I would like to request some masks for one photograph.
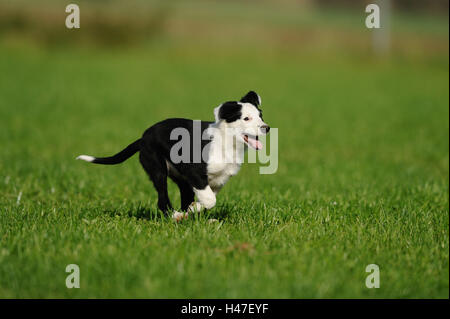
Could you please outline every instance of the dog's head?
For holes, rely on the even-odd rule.
[[[261,99],[259,95],[253,91],[249,91],[239,102],[235,101],[226,102],[217,107],[214,111],[216,122],[224,121],[226,129],[230,129],[236,137],[237,141],[245,144],[257,150],[262,149],[262,144],[258,139],[258,135],[269,133],[270,128],[263,120],[262,115],[262,111],[259,107],[261,103]]]

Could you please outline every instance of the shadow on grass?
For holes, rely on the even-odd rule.
[[[207,211],[206,213],[208,217],[208,218],[212,218],[220,220],[225,220],[227,216],[229,216],[233,209],[233,208],[231,205],[227,204],[223,204],[221,205],[216,207],[210,211]]]
[[[153,208],[145,207],[147,206],[139,204],[135,207],[132,207],[125,210],[118,209],[116,210],[105,210],[104,213],[112,217],[117,216],[127,216],[131,218],[134,217],[139,220],[161,220],[170,219],[171,213],[167,215],[157,209]],[[196,219],[201,216],[208,219],[216,219],[221,221],[226,219],[232,210],[232,205],[224,205],[218,206],[209,211],[204,211],[199,214],[197,212],[194,217],[192,213],[189,215]]]
[[[139,220],[141,219],[148,220],[158,220],[156,219],[163,220],[169,216],[165,216],[162,212],[158,210],[153,208],[147,207],[144,205],[138,204],[135,206],[124,209],[119,208],[110,210],[110,209],[104,211],[104,214],[112,217],[119,216],[123,217],[127,216],[131,218],[133,217]]]

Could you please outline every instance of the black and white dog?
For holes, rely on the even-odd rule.
[[[172,217],[177,221],[187,217],[189,212],[199,211],[203,209],[210,209],[215,206],[217,193],[230,177],[237,174],[243,161],[244,150],[249,146],[257,150],[262,149],[262,143],[258,138],[258,134],[268,134],[270,127],[262,120],[262,112],[259,107],[261,103],[260,96],[253,91],[249,91],[239,102],[235,101],[225,102],[214,109],[215,122],[196,121],[179,118],[168,119],[155,124],[145,131],[142,137],[114,156],[99,158],[81,154],[77,159],[98,164],[118,164],[123,162],[139,151],[140,162],[152,181],[158,193],[158,206],[164,213],[173,212]],[[181,196],[181,212],[173,211],[167,192],[167,177],[171,178],[179,187]],[[185,132],[189,135],[187,140],[176,140],[174,132]],[[196,194],[198,202],[194,202]]]

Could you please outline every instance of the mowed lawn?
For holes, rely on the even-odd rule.
[[[329,57],[287,52],[259,52],[238,48],[231,50],[163,46],[124,50],[38,49],[34,47],[0,48],[0,297],[29,297],[210,298],[449,298],[449,133],[448,56],[411,59],[393,56],[384,60],[369,56],[333,55]],[[212,120],[214,107],[227,100],[237,99],[251,89],[261,94],[265,121],[279,132],[278,171],[272,175],[259,175],[259,164],[245,164],[219,194],[216,208],[178,224],[158,213],[156,206],[156,193],[135,156],[119,166],[97,166],[74,160],[78,154],[112,155],[139,137],[148,126],[170,116]],[[81,289],[66,289],[67,264],[78,264],[81,272]],[[368,264],[380,265],[380,289],[365,288]],[[169,190],[174,207],[179,207],[179,194],[173,183]],[[216,218],[220,221],[209,225],[208,218]]]

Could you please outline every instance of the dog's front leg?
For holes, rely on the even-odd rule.
[[[216,203],[216,195],[212,190],[209,185],[203,189],[199,189],[193,188],[198,200],[197,202],[193,202],[189,207],[187,213],[179,212],[175,212],[172,217],[174,220],[179,221],[188,218],[188,212],[191,213],[198,212],[204,209],[210,209],[214,207]]]
[[[210,209],[214,207],[216,203],[216,196],[214,192],[212,190],[209,185],[202,189],[198,189],[194,188],[194,191],[198,199],[199,203],[201,206],[200,208]],[[197,207],[194,208],[198,208],[198,205],[193,205]],[[196,204],[195,202],[192,204]]]
[[[190,213],[196,213],[201,211],[206,208],[199,202],[195,202],[194,200],[189,206],[186,211],[179,212],[175,211],[172,216],[173,219],[178,222],[184,219],[187,219]]]
[[[195,212],[199,212],[206,208],[199,202],[195,202],[195,201],[191,203],[188,208],[188,212],[195,213]]]
[[[214,207],[216,203],[216,193],[209,187],[211,186],[208,186],[201,190],[194,188],[194,191],[197,196],[198,200],[191,203],[188,209],[189,212],[198,212],[204,209],[210,209]]]

